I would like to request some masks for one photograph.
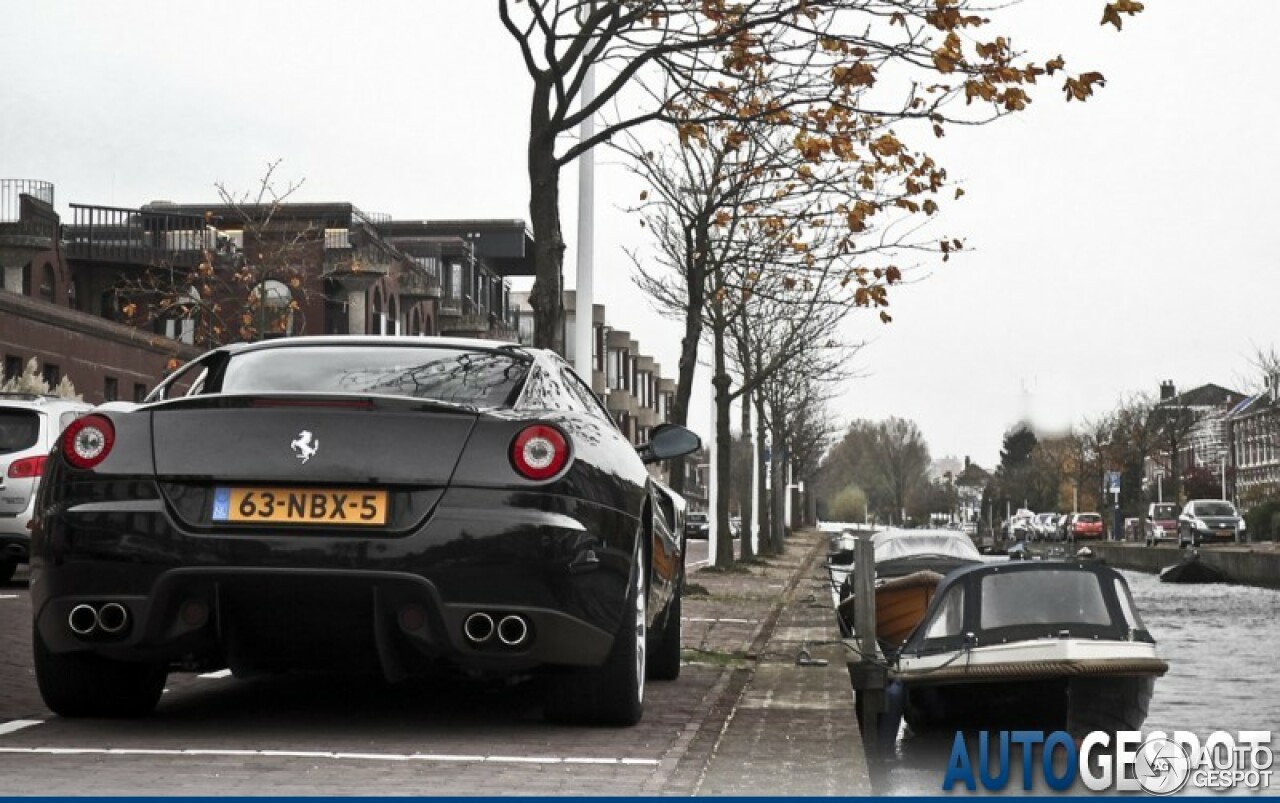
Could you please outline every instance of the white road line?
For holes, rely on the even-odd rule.
[[[757,624],[760,620],[750,619],[728,618],[713,618],[691,617],[684,617],[682,621],[691,622],[714,623],[728,623],[751,624]]]
[[[44,720],[14,720],[0,724],[0,735],[16,732],[16,731],[36,725],[42,724]]]
[[[18,595],[0,594],[0,600],[13,599],[19,599]]]
[[[218,671],[198,675],[199,678],[210,679],[221,679],[230,677],[232,673],[229,667]]]
[[[0,754],[49,755],[75,755],[209,757],[276,757],[318,759],[376,761],[411,761],[441,763],[471,762],[497,764],[594,764],[636,766],[657,766],[661,763],[658,759],[534,756],[529,757],[505,755],[482,756],[475,755],[369,753],[309,751],[222,749],[179,749],[32,747],[0,747]]]

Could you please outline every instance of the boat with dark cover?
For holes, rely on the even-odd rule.
[[[1093,731],[1138,730],[1145,719],[1156,679],[1167,671],[1169,665],[1157,656],[1155,640],[1140,619],[1123,575],[1097,562],[1040,561],[985,564],[954,570],[939,586],[927,614],[897,654],[890,684],[890,714],[901,714],[913,730],[941,727],[1065,730],[1078,737]]]

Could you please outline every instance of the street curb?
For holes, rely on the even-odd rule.
[[[746,657],[751,660],[758,660],[772,636],[787,602],[802,578],[807,575],[815,556],[824,545],[823,539],[818,539],[811,549],[810,554],[805,556],[801,561],[796,571],[791,577],[778,596],[778,600],[766,618],[762,623],[747,652]]]

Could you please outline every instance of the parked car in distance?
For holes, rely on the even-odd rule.
[[[678,677],[684,557],[677,512],[684,504],[652,478],[646,465],[688,454],[700,446],[696,434],[670,423],[654,426],[649,442],[634,446],[572,367],[550,351],[488,341],[427,337],[289,337],[213,349],[168,377],[141,403],[109,403],[70,423],[48,458],[31,533],[31,629],[36,682],[47,707],[64,717],[131,717],[147,714],[159,700],[169,672],[230,668],[236,675],[328,670],[380,674],[388,680],[461,674],[502,678],[546,674],[545,716],[559,722],[632,726],[643,714],[645,682]]]
[[[1029,540],[1032,532],[1035,515],[1031,510],[1020,509],[1002,524],[1002,533],[1004,540],[1012,542]]]
[[[1074,514],[1070,526],[1070,541],[1101,539],[1104,537],[1104,524],[1101,514],[1089,513]]]
[[[1147,519],[1145,527],[1145,544],[1153,546],[1166,541],[1176,542],[1178,538],[1178,508],[1175,503],[1160,502],[1150,504],[1147,511]]]
[[[43,395],[16,393],[0,394],[0,583],[8,582],[13,576],[18,565],[28,561],[29,545],[29,524],[47,457],[64,428],[93,407],[79,400]]]
[[[1197,546],[1207,542],[1237,542],[1241,540],[1246,528],[1245,522],[1232,503],[1224,500],[1200,499],[1187,502],[1178,519],[1178,529],[1179,545]]]
[[[685,535],[686,539],[707,539],[709,536],[709,515],[705,512],[690,512],[686,515],[685,524]]]
[[[1057,514],[1053,513],[1041,513],[1036,515],[1032,523],[1032,540],[1039,541],[1047,541],[1051,540],[1057,520]]]
[[[1058,520],[1056,528],[1056,539],[1061,542],[1070,541],[1071,525],[1077,513],[1068,513],[1062,515]]]

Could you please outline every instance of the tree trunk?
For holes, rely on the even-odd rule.
[[[536,83],[531,110],[531,126],[527,158],[530,183],[530,215],[535,245],[535,279],[529,299],[534,321],[534,346],[564,354],[563,267],[565,244],[560,226],[559,205],[559,185],[560,169],[555,156],[555,138],[551,128],[547,110],[550,96],[551,81]]]
[[[732,478],[730,466],[732,443],[730,429],[731,402],[730,395],[731,380],[727,372],[724,348],[724,334],[725,324],[720,305],[717,301],[714,311],[715,324],[713,333],[714,345],[713,363],[714,369],[713,385],[715,396],[715,408],[716,454],[712,457],[717,463],[717,482],[715,490],[714,511],[717,523],[717,567],[728,567],[734,563],[732,536],[729,527],[729,501]]]
[[[693,243],[685,242],[692,249],[686,257],[688,264],[686,285],[688,296],[684,314],[685,332],[682,339],[675,392],[671,410],[672,422],[687,427],[692,386],[696,374],[698,350],[703,324],[702,313],[705,300],[705,287],[707,239],[700,227]],[[673,472],[671,488],[681,495],[684,491],[684,480],[683,471],[677,476]]]
[[[773,554],[770,524],[770,503],[766,481],[767,476],[766,468],[758,463],[759,469],[756,481],[758,494],[760,501],[760,519],[758,527],[759,537],[759,551],[760,555]],[[761,450],[760,458],[763,459],[766,442],[766,428],[764,412],[765,403],[761,393],[755,393],[756,419],[756,438]]]
[[[785,519],[785,496],[787,492],[783,454],[785,450],[785,431],[779,420],[781,415],[774,409],[772,432],[771,466],[772,484],[771,499],[771,554],[781,555],[784,550],[787,523]]]
[[[755,557],[751,536],[753,522],[752,499],[752,490],[755,481],[754,476],[756,465],[751,428],[751,393],[743,395],[741,399],[741,432],[746,448],[744,452],[752,463],[749,470],[744,473],[746,478],[739,488],[740,520],[739,538],[740,542],[740,559],[746,561]]]

